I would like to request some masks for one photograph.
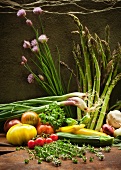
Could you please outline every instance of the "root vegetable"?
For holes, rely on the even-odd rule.
[[[115,128],[120,128],[121,126],[121,112],[118,110],[112,110],[114,111],[110,111],[107,115],[106,123],[114,127]]]
[[[111,126],[107,124],[104,124],[102,127],[102,131],[107,134],[111,136],[115,135],[114,134],[114,128]]]
[[[72,101],[74,105],[81,109],[83,111],[88,111],[89,108],[87,107],[86,102],[82,99],[78,97],[72,97],[68,99],[68,101]]]

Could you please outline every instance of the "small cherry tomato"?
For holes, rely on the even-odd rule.
[[[57,141],[58,139],[58,135],[56,134],[51,134],[50,137],[53,141]]]
[[[24,112],[21,117],[21,122],[24,124],[29,124],[35,126],[37,125],[39,121],[39,117],[37,113],[32,111],[26,111],[28,112]]]
[[[44,137],[43,139],[44,143],[46,143],[46,139]]]
[[[35,145],[35,141],[33,140],[29,140],[27,144],[29,149],[34,149]]]
[[[48,137],[49,138],[46,138],[45,142],[48,143],[50,143],[54,141],[52,139]]]
[[[43,146],[45,142],[45,139],[41,137],[38,137],[35,141],[35,145],[38,146]]]

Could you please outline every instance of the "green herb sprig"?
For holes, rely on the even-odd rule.
[[[49,107],[44,110],[46,111],[40,114],[39,115],[40,119],[41,117],[41,122],[45,124],[48,122],[54,129],[55,130],[56,130],[60,127],[62,126],[65,121],[66,117],[65,119],[66,112],[65,114],[64,109],[59,106],[58,106],[56,102],[53,102],[53,103],[49,105]]]
[[[65,140],[58,140],[49,144],[45,144],[43,147],[39,146],[34,146],[36,147],[32,150],[31,150],[26,147],[25,148],[27,151],[29,155],[29,159],[24,159],[26,164],[26,160],[28,160],[27,162],[28,164],[30,160],[37,159],[39,164],[40,164],[44,161],[45,162],[51,163],[52,165],[57,167],[62,165],[62,160],[66,161],[67,160],[71,160],[72,162],[72,163],[76,164],[81,161],[84,163],[87,163],[88,161],[87,153],[89,152],[96,156],[98,159],[98,160],[102,161],[106,158],[105,157],[103,153],[103,152],[107,152],[107,148],[109,153],[110,149],[109,147],[103,148],[95,148],[89,145],[88,146],[84,145],[81,146],[83,147],[78,147],[78,145],[74,145],[70,143],[70,140],[63,139]],[[89,161],[89,162],[93,162],[94,160],[94,156],[90,156]],[[20,148],[22,149],[21,146]]]

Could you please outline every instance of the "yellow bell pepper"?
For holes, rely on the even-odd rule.
[[[27,144],[28,141],[34,137],[36,137],[37,133],[37,131],[35,127],[31,125],[27,124],[23,124],[22,123],[15,125],[10,128],[7,133],[6,136],[8,142],[14,145],[19,145],[19,146],[23,144]]]

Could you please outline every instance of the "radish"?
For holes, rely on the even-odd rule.
[[[104,124],[102,127],[102,131],[107,134],[111,136],[115,135],[114,134],[114,130],[116,130],[111,126],[107,124]]]

